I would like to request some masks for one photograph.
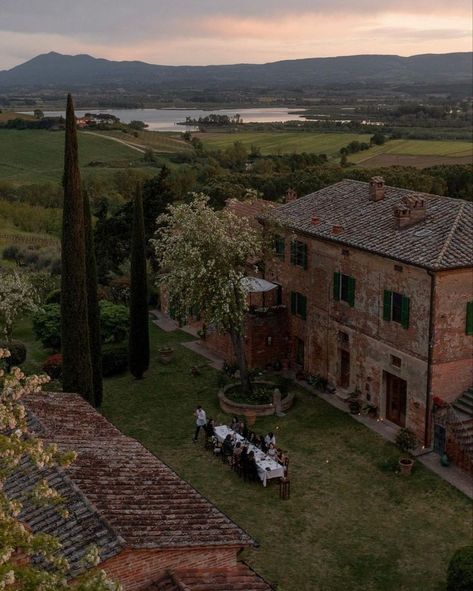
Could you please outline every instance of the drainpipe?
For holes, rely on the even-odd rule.
[[[430,289],[429,329],[428,338],[428,366],[425,411],[425,422],[424,443],[425,447],[430,447],[432,443],[431,440],[431,431],[432,427],[431,422],[432,417],[431,408],[432,371],[432,364],[435,333],[434,325],[435,319],[434,310],[434,303],[436,283],[436,277],[435,272],[427,271],[431,278]]]

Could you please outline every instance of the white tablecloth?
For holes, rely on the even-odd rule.
[[[264,486],[266,486],[268,480],[272,478],[280,478],[284,476],[284,470],[283,466],[271,458],[255,445],[248,443],[248,452],[253,450],[257,467],[258,475]],[[235,439],[238,441],[243,441],[243,437],[239,434],[235,432],[225,425],[215,427],[215,433],[219,442],[223,442],[228,434],[235,435]]]

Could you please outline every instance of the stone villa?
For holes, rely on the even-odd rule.
[[[24,505],[19,519],[33,531],[53,534],[61,541],[63,554],[70,563],[72,577],[77,576],[85,567],[82,560],[92,544],[98,548],[101,560],[99,566],[114,580],[121,583],[125,591],[270,591],[273,587],[237,558],[239,551],[255,543],[248,535],[165,464],[135,440],[125,436],[78,395],[61,393],[31,394],[25,400],[31,430],[46,443],[56,443],[62,451],[77,451],[78,457],[68,469],[39,470],[25,463],[7,483],[5,490],[10,499],[19,498]],[[39,506],[29,499],[28,494],[43,477],[56,489],[64,500],[69,516],[64,518],[54,506]]]
[[[264,367],[277,361],[297,371],[324,377],[344,396],[358,389],[364,400],[377,407],[378,416],[389,423],[412,429],[425,447],[434,446],[440,453],[446,449],[462,463],[453,440],[459,437],[473,453],[473,396],[466,391],[472,386],[473,320],[473,203],[386,186],[382,178],[376,177],[369,183],[346,180],[298,199],[294,198],[264,214],[257,213],[261,207],[253,207],[261,224],[278,225],[274,259],[266,262],[264,278],[273,284],[274,290],[259,296],[258,307],[250,306],[246,328],[247,355],[250,365]],[[456,413],[450,422],[462,424],[461,433],[456,433],[434,417],[434,403],[439,399],[448,405],[454,404]],[[209,345],[231,354],[221,337],[211,335]]]

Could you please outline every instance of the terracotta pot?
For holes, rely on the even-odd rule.
[[[400,470],[401,475],[406,476],[410,475],[414,462],[414,460],[410,458],[403,458],[399,460],[399,464]]]
[[[170,363],[174,354],[174,350],[172,349],[164,349],[162,350],[158,350],[158,358],[161,363],[166,364]]]

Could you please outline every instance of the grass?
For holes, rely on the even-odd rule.
[[[0,179],[23,183],[29,182],[33,183],[45,181],[61,181],[63,169],[64,147],[64,133],[41,130],[0,130]],[[79,133],[79,143],[80,159],[82,167],[88,174],[94,174],[97,169],[87,168],[87,164],[92,161],[100,161],[110,163],[116,163],[117,168],[127,168],[130,163],[135,163],[140,157],[139,153],[124,145],[100,137]]]
[[[297,390],[295,407],[284,417],[256,419],[257,433],[275,432],[279,444],[290,456],[291,500],[279,501],[276,482],[267,487],[242,482],[236,475],[197,444],[191,442],[194,426],[193,409],[200,403],[217,422],[226,422],[231,418],[220,411],[216,396],[216,373],[203,359],[180,345],[192,337],[181,331],[165,333],[151,325],[151,367],[144,380],[136,381],[126,374],[105,380],[104,415],[122,431],[142,442],[242,527],[260,543],[260,548],[244,550],[244,558],[267,579],[279,584],[278,591],[430,591],[443,591],[447,563],[453,552],[471,538],[471,504],[467,498],[417,462],[411,477],[403,479],[393,471],[400,454],[395,448],[342,412],[302,390]],[[15,337],[28,342],[28,369],[37,371],[47,354],[32,339],[30,322],[26,320],[18,324]],[[171,345],[177,351],[169,366],[157,363],[157,349]],[[193,378],[189,368],[198,365],[202,374]]]
[[[253,145],[261,149],[262,155],[271,154],[300,152],[308,152],[320,154],[324,153],[330,156],[338,155],[340,149],[352,141],[369,142],[370,135],[366,134],[336,133],[286,132],[242,132],[238,133],[208,133],[198,134],[206,149],[223,149],[232,146],[234,142],[239,141],[249,150]]]
[[[137,131],[137,137],[131,134],[126,134],[118,130],[111,130],[109,131],[98,131],[101,135],[115,138],[133,145],[140,147],[149,148],[159,153],[165,154],[189,151],[193,149],[189,143],[177,136],[177,134],[169,134],[153,131]]]
[[[472,156],[473,143],[464,141],[410,140],[391,140],[381,146],[376,146],[367,151],[349,155],[349,161],[355,163],[383,154],[414,156],[440,156],[456,158]]]

